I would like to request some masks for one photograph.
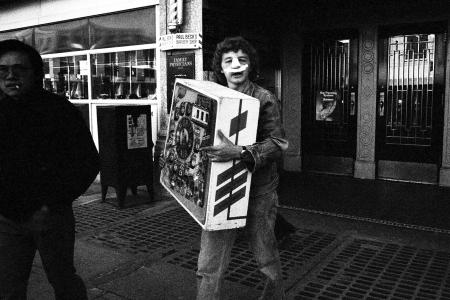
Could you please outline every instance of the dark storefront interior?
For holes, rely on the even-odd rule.
[[[242,35],[251,41],[260,53],[262,69],[259,83],[277,94],[278,85],[276,71],[284,73],[282,59],[287,45],[285,36],[297,36],[302,46],[297,57],[284,57],[288,60],[302,59],[301,65],[302,107],[301,136],[302,172],[282,172],[283,178],[280,189],[282,205],[354,216],[449,229],[450,225],[442,213],[448,209],[448,189],[437,187],[439,167],[441,163],[443,124],[443,105],[446,41],[449,10],[448,1],[339,1],[318,0],[314,1],[229,1],[225,3],[214,1],[205,1],[204,14],[204,68],[208,71],[211,56],[215,46],[223,37],[231,35]],[[359,44],[360,27],[377,26],[379,54],[377,63],[378,79],[378,91],[383,97],[377,96],[376,137],[375,158],[377,166],[376,178],[396,180],[361,180],[353,178],[357,139]],[[336,91],[340,97],[334,114],[323,116],[329,122],[317,122],[321,116],[316,114],[316,93],[322,89]],[[429,76],[413,74],[407,67],[415,61],[421,72],[434,72]],[[389,70],[400,70],[406,75],[389,75]],[[286,102],[281,93],[282,103]],[[391,77],[391,83],[385,81]],[[284,105],[283,110],[290,109]]]

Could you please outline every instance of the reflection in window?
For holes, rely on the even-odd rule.
[[[0,40],[15,39],[16,39],[23,42],[28,45],[33,46],[33,28],[26,28],[28,29],[14,30],[15,31],[0,32]]]
[[[154,48],[145,50],[136,50],[123,52],[119,52],[95,54],[91,56],[92,88],[92,99],[150,99],[156,93],[155,54]]]
[[[79,20],[39,26],[35,28],[34,39],[35,37],[36,48],[41,54],[58,53],[72,51],[83,50],[88,48],[89,38],[89,34],[88,19]]]
[[[81,55],[79,56],[61,57],[44,59],[44,71],[45,75],[44,82],[44,88],[49,91],[68,98],[69,99],[88,99],[88,74],[87,55]]]
[[[153,6],[152,8],[141,9],[134,11],[125,12],[116,14],[92,17],[89,18],[89,25],[90,49],[94,49],[132,45],[146,44],[155,43],[156,39],[155,14],[155,10]],[[143,26],[143,24],[149,24],[152,26]]]

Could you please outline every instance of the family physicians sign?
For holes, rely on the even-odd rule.
[[[164,51],[166,50],[183,49],[198,49],[202,47],[202,38],[201,34],[197,33],[177,33],[173,34],[169,34],[160,36],[160,49]]]

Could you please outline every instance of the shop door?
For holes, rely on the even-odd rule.
[[[342,38],[328,36],[306,39],[303,58],[303,73],[302,131],[303,169],[309,171],[344,174],[352,174],[355,153],[357,93],[357,39],[349,35]]]
[[[432,183],[436,183],[438,179],[438,170],[441,159],[443,118],[444,84],[444,64],[445,34],[437,32],[415,32],[411,33],[393,33],[379,39],[379,70],[378,75],[376,155],[378,167],[378,177],[391,179]]]

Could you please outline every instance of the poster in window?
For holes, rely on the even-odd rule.
[[[167,113],[170,113],[171,106],[172,100],[172,95],[176,77],[177,78],[190,79],[195,79],[195,54],[192,52],[188,53],[167,54]]]
[[[147,137],[147,114],[140,114],[139,116],[127,115],[127,149],[147,148],[148,144]]]
[[[318,91],[316,98],[316,121],[339,121],[341,116],[340,115],[341,99],[340,95],[338,91]]]

